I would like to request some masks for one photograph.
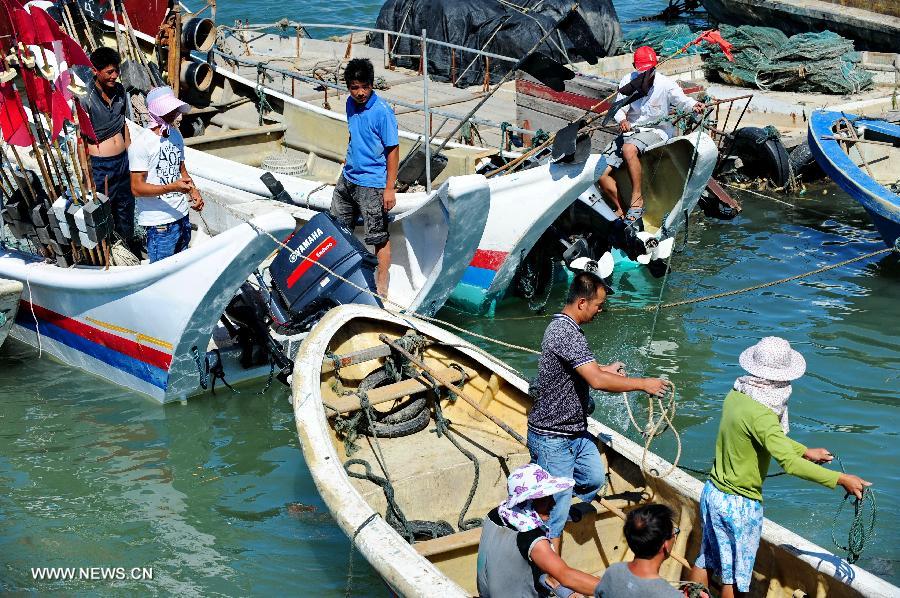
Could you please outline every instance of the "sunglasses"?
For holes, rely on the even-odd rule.
[[[681,530],[680,529],[678,526],[675,526],[671,537],[673,538],[677,537]]]

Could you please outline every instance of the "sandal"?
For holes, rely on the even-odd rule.
[[[641,219],[644,213],[645,213],[645,209],[642,202],[641,206],[634,207],[630,207],[627,212],[624,218],[625,222],[629,224],[633,223]],[[637,201],[643,202],[643,198],[641,196]],[[634,202],[632,200],[632,205]]]

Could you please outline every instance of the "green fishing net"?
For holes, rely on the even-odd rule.
[[[850,94],[871,88],[873,83],[872,74],[860,67],[861,56],[853,50],[853,42],[831,31],[798,34],[789,38],[777,29],[765,27],[721,25],[720,32],[725,39],[733,44],[734,61],[729,61],[717,46],[704,45],[704,66],[708,79],[753,86],[763,89],[835,94]]]

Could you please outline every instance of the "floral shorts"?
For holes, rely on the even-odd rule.
[[[722,583],[735,585],[740,592],[749,591],[753,567],[760,541],[763,523],[763,508],[761,503],[741,496],[720,491],[711,481],[706,481],[701,496],[701,515],[703,531],[701,551],[695,562],[696,566],[714,571],[720,578]]]

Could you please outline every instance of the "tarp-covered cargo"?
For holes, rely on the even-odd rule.
[[[489,0],[388,0],[382,7],[376,23],[377,28],[420,36],[424,28],[429,38],[516,58],[522,58],[572,7],[573,0],[520,0],[514,4]],[[621,29],[611,0],[582,0],[573,18],[568,19],[539,47],[538,52],[562,64],[586,60],[591,62],[614,53],[621,39]],[[455,62],[455,77],[461,87],[484,81],[485,59],[471,53],[456,51],[452,57],[450,48],[428,45],[428,72],[434,79],[449,80]],[[418,66],[421,44],[415,39],[391,38],[390,44],[393,55],[408,55],[394,58],[397,65],[414,68]],[[491,82],[497,82],[513,64],[505,61],[490,60]],[[383,35],[374,35],[369,44],[383,49]]]

